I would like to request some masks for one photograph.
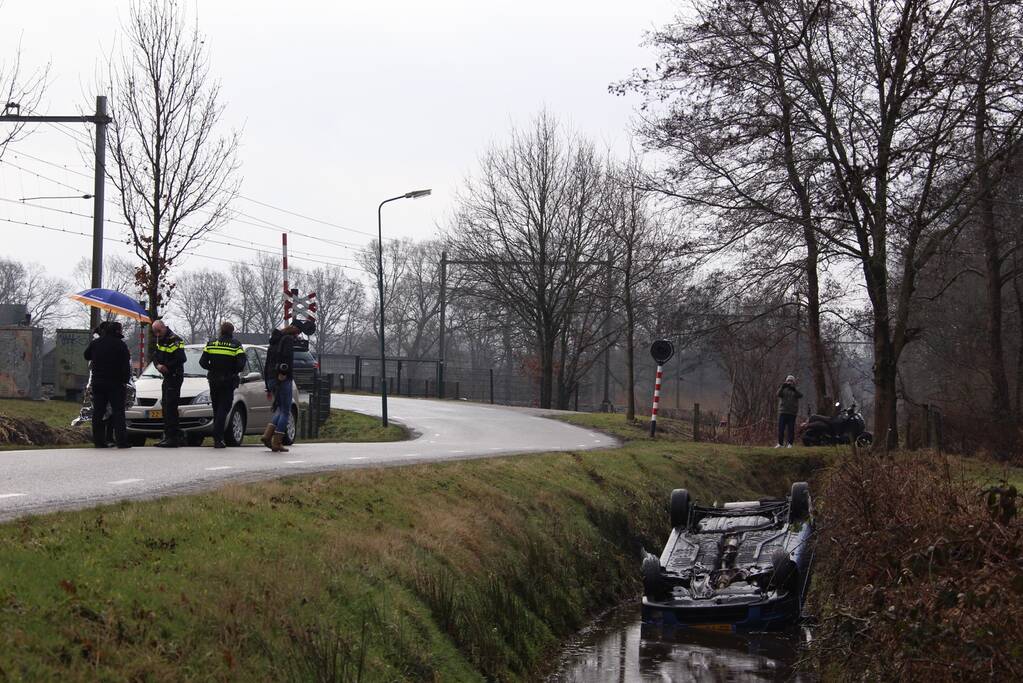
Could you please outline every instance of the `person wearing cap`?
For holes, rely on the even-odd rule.
[[[91,363],[92,381],[91,386],[93,409],[92,429],[95,448],[107,448],[106,425],[103,418],[109,405],[111,411],[110,424],[112,425],[117,448],[131,448],[127,439],[125,413],[125,388],[131,377],[131,354],[124,341],[121,323],[110,321],[98,328],[100,336],[90,342],[84,353],[84,358]]]
[[[186,360],[183,340],[170,329],[163,321],[158,319],[152,323],[152,331],[156,336],[156,350],[153,356],[153,363],[162,376],[161,406],[163,410],[164,428],[163,439],[155,445],[159,447],[176,448],[182,443],[182,436],[179,430],[179,419],[178,408],[180,400],[180,392],[184,378],[184,367]]]
[[[778,435],[776,448],[783,447],[793,447],[796,417],[798,415],[799,401],[803,396],[796,387],[796,378],[792,375],[788,375],[777,393],[779,401]]]

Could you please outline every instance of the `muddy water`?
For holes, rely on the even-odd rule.
[[[665,630],[641,625],[639,606],[634,603],[610,612],[590,626],[563,651],[558,671],[548,679],[549,683],[605,683],[653,681],[737,682],[786,681],[809,682],[817,679],[793,671],[793,665],[800,656],[808,634],[801,630],[779,635],[765,634],[741,635],[694,630]]]

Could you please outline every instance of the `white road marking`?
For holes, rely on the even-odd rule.
[[[298,464],[306,462],[307,461],[301,460],[293,460],[291,461],[285,461],[285,464]]]
[[[586,444],[578,444],[577,447],[581,448],[585,448],[586,446]]]
[[[366,459],[367,456],[353,456],[348,459],[352,460],[362,460]]]
[[[466,452],[463,450],[454,450],[450,452],[454,454],[460,454]]]
[[[403,457],[419,457],[422,455],[419,453],[406,453],[408,454],[403,454]]]
[[[231,466],[217,466],[215,467],[210,467],[204,469],[207,471],[213,471],[231,469]]]
[[[0,494],[0,499],[4,499],[8,498],[19,497],[27,496],[29,494],[21,493],[10,493],[8,494]]]
[[[126,479],[108,482],[107,483],[111,485],[122,485],[140,482],[145,481],[140,478],[130,478]]]

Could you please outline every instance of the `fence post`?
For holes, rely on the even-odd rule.
[[[700,441],[700,403],[694,403],[693,414],[693,441],[696,442]]]
[[[401,389],[402,367],[402,363],[399,359],[397,362],[397,391],[396,395],[401,396]]]
[[[489,380],[490,404],[494,404],[494,373],[493,368],[489,368]]]
[[[371,384],[370,393],[374,394],[376,393],[375,382],[375,376],[371,376]]]
[[[455,393],[454,397],[457,401],[458,400],[460,396],[460,381],[456,381],[455,384]]]
[[[353,391],[360,391],[362,386],[361,363],[361,356],[356,355],[355,360],[355,371],[353,379]]]

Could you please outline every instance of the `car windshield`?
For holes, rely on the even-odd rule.
[[[199,362],[202,352],[202,348],[191,348],[185,347],[186,361],[184,367],[184,376],[189,377],[206,377],[206,371],[200,366]],[[142,374],[142,377],[158,378],[163,377],[151,362]]]

